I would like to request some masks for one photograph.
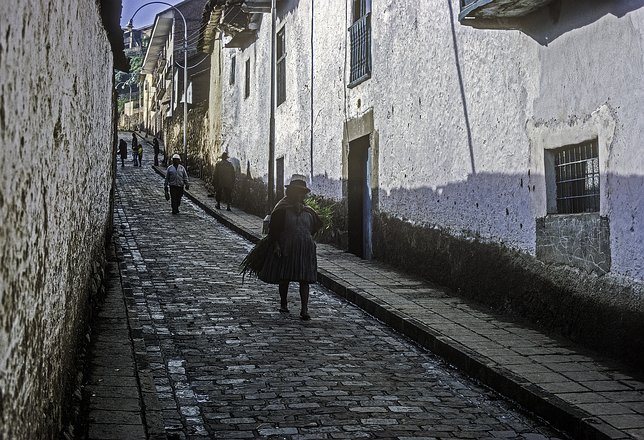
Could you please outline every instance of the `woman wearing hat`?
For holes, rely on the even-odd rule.
[[[257,275],[264,282],[279,285],[280,303],[280,312],[288,313],[287,295],[290,282],[298,282],[301,301],[300,317],[304,320],[309,320],[310,316],[308,312],[309,284],[317,281],[317,268],[316,245],[312,236],[322,225],[320,218],[313,209],[304,204],[304,198],[311,191],[307,187],[304,176],[294,175],[289,185],[286,186],[285,197],[277,203],[271,214],[268,238],[272,243],[272,252],[267,253],[263,266]]]

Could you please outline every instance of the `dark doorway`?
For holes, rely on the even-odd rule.
[[[284,157],[281,157],[276,160],[276,200],[281,200],[284,196]]]
[[[348,247],[350,252],[362,258],[371,259],[371,206],[370,181],[369,136],[364,136],[349,143],[348,166]]]

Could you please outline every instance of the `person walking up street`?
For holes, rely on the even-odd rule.
[[[143,147],[142,143],[139,143],[138,145],[138,149],[137,153],[138,155],[138,159],[139,167],[143,166],[142,165]]]
[[[127,144],[125,140],[120,138],[119,143],[119,152],[121,160],[122,166],[123,167],[124,167],[124,163],[127,158]]]
[[[166,200],[171,199],[172,214],[178,214],[181,201],[183,195],[184,189],[189,190],[189,185],[188,176],[184,167],[180,164],[181,160],[180,156],[177,154],[172,155],[172,164],[167,169],[165,177],[164,188]]]
[[[132,144],[131,146],[133,159],[133,163],[135,167],[138,166],[138,144],[136,136],[136,135],[133,131],[132,136]]]
[[[154,161],[154,165],[156,166],[160,165],[159,164],[158,156],[160,151],[159,142],[157,138],[155,137],[153,140]]]
[[[289,313],[287,296],[290,282],[299,282],[300,304],[301,302],[300,317],[304,321],[311,319],[308,309],[309,293],[309,285],[317,281],[317,265],[316,246],[313,236],[322,226],[322,222],[315,210],[304,204],[304,200],[309,191],[304,176],[294,175],[286,189],[286,196],[277,203],[270,216],[268,236],[258,242],[241,264],[242,274],[251,273],[257,275],[260,280],[272,284],[278,284],[280,299],[280,313]]]
[[[229,156],[227,152],[223,152],[220,159],[215,166],[214,175],[214,179],[216,191],[216,208],[220,210],[221,206],[220,204],[223,200],[227,205],[227,211],[231,211],[232,193],[236,178],[235,169],[232,163],[227,160]]]

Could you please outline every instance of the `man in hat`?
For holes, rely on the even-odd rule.
[[[223,200],[227,205],[227,211],[231,211],[232,193],[236,178],[234,165],[227,160],[229,156],[227,152],[223,152],[220,159],[215,166],[214,175],[214,183],[216,190],[216,208],[220,210],[221,206],[220,204]]]
[[[304,203],[304,199],[310,191],[306,183],[306,177],[299,175],[293,175],[289,185],[285,187],[286,196],[272,210],[269,226],[269,238],[273,243],[273,251],[268,254],[261,269],[258,274],[259,279],[265,282],[278,285],[280,300],[280,313],[289,313],[287,297],[290,282],[298,282],[300,297],[300,319],[305,320],[311,320],[308,310],[309,294],[309,283],[316,283],[317,273],[316,245],[312,237],[322,226],[322,222],[316,211]]]
[[[179,207],[184,190],[184,188],[188,191],[189,187],[188,176],[184,167],[180,164],[181,160],[180,156],[177,154],[172,155],[172,164],[167,169],[165,177],[164,187],[166,199],[171,198],[172,214],[179,214]]]

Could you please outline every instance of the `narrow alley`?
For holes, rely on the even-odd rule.
[[[279,314],[276,288],[253,279],[242,280],[237,267],[252,245],[184,199],[179,216],[173,216],[163,196],[163,181],[150,166],[150,154],[144,154],[144,167],[119,166],[115,216],[117,252],[122,255],[121,272],[129,313],[140,325],[146,352],[136,360],[147,359],[148,363],[137,368],[151,372],[162,416],[158,418],[168,438],[391,438],[410,439],[433,438],[518,438],[533,439],[562,437],[541,421],[531,418],[492,392],[481,387],[418,346],[404,339],[370,316],[319,286],[312,289],[311,322],[301,322],[296,314],[299,298],[290,291],[290,315]],[[93,427],[94,438],[112,438],[107,430]],[[117,421],[120,411],[113,411],[110,415]]]

